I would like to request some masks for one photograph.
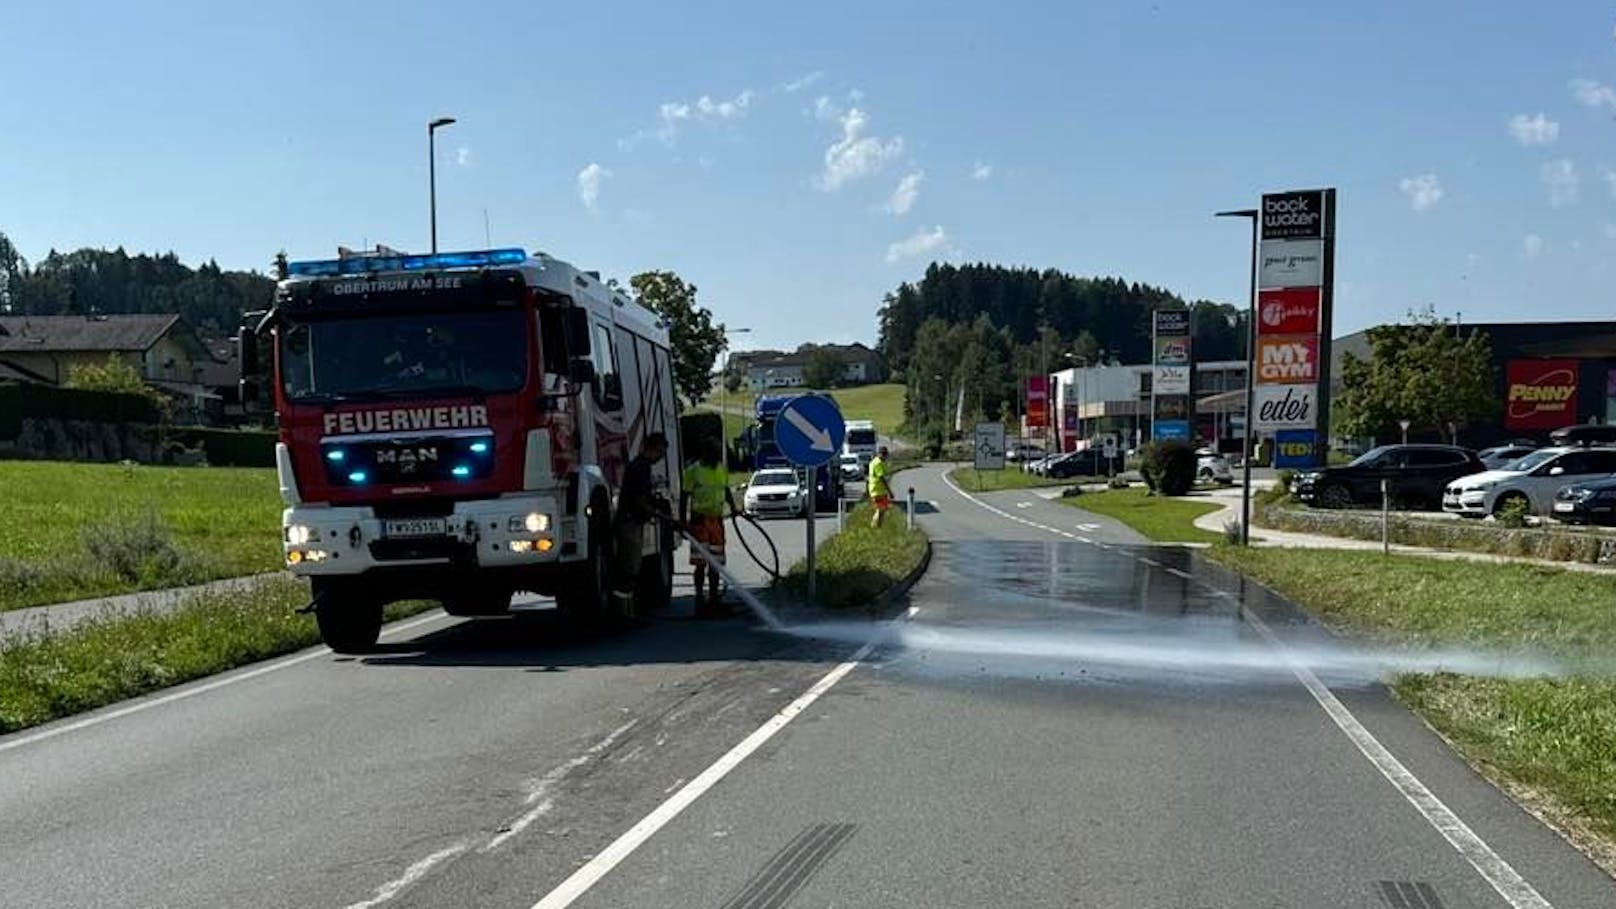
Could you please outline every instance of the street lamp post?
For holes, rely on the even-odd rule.
[[[739,334],[750,333],[752,329],[748,327],[741,328],[724,328],[726,338],[724,364],[720,379],[720,406],[721,428],[728,416],[727,403],[727,382],[730,369],[731,351],[728,344],[727,337],[733,334]]]
[[[453,117],[440,117],[429,122],[428,126],[429,146],[429,196],[431,251],[434,255],[438,251],[436,221],[435,162],[435,133],[437,129],[457,122]]]
[[[1243,479],[1240,530],[1240,542],[1242,546],[1249,545],[1251,485],[1251,466],[1254,425],[1254,392],[1255,372],[1254,368],[1256,328],[1257,265],[1260,219],[1260,213],[1256,208],[1216,212],[1215,217],[1242,217],[1251,221],[1251,236],[1249,273],[1246,389],[1242,449],[1242,473]]]

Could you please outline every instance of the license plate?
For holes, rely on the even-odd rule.
[[[421,519],[402,519],[385,521],[383,527],[384,535],[388,537],[411,537],[445,535],[448,529],[446,518],[423,518]]]
[[[1574,510],[1574,504],[1570,502],[1555,502],[1552,507],[1555,512],[1570,512]]]

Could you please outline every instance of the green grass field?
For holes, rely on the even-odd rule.
[[[187,468],[17,461],[0,464],[0,610],[30,605],[171,586],[280,568],[279,517],[282,506],[272,470],[243,468]]]
[[[0,735],[320,643],[314,618],[293,611],[308,601],[306,585],[285,577],[260,580],[250,590],[196,596],[173,612],[114,614],[59,631],[0,640]],[[385,615],[390,622],[435,607],[434,603],[412,601],[389,605]]]
[[[1079,483],[1082,479],[1047,479],[1011,466],[1001,470],[979,471],[972,467],[957,467],[949,472],[949,478],[962,489],[968,492],[987,492],[1011,489],[1069,486]]]
[[[1554,801],[1546,809],[1575,834],[1591,834],[1609,843],[1616,839],[1616,801],[1610,789],[1616,777],[1616,685],[1609,655],[1616,646],[1616,619],[1608,576],[1527,565],[1456,561],[1358,551],[1217,547],[1211,550],[1213,558],[1269,586],[1302,605],[1331,626],[1380,641],[1515,648],[1552,657],[1571,669],[1564,678],[1492,679],[1446,674],[1400,676],[1394,683],[1395,693],[1450,739],[1475,766],[1520,791],[1548,792]]]
[[[905,385],[893,383],[885,383],[835,390],[830,392],[847,420],[872,420],[876,425],[878,432],[884,435],[894,434],[904,421]]]
[[[861,505],[847,516],[845,529],[824,541],[816,551],[816,603],[835,609],[863,607],[900,581],[920,564],[927,546],[927,537],[920,529],[906,530],[905,515],[897,509],[891,510],[880,528],[870,527],[872,513],[870,505]],[[776,584],[776,594],[799,600],[806,598],[806,561],[798,561]]]
[[[1086,493],[1076,497],[1060,500],[1062,504],[1117,519],[1155,542],[1192,542],[1211,543],[1222,539],[1221,535],[1196,528],[1192,522],[1200,516],[1219,509],[1218,505],[1191,498],[1158,496],[1149,496],[1143,486],[1125,489]]]

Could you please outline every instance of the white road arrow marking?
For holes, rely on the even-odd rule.
[[[785,414],[786,419],[809,439],[814,450],[830,452],[834,450],[828,431],[817,427],[796,409],[786,409]]]

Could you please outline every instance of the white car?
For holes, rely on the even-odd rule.
[[[1212,449],[1199,449],[1197,453],[1197,466],[1196,477],[1199,482],[1210,483],[1214,482],[1224,485],[1232,485],[1234,481],[1230,463],[1224,456]]]
[[[861,481],[865,478],[866,466],[866,460],[856,453],[847,453],[840,456],[839,461],[839,470],[844,481]]]
[[[743,507],[746,513],[753,516],[769,516],[773,515],[802,516],[806,499],[802,484],[795,470],[783,468],[759,470],[753,474],[743,495]]]
[[[1480,518],[1503,511],[1513,503],[1521,503],[1533,514],[1549,514],[1556,494],[1563,486],[1616,474],[1616,449],[1555,447],[1537,450],[1509,464],[1507,469],[1491,470],[1463,477],[1450,483],[1443,493],[1443,510],[1463,516]]]

